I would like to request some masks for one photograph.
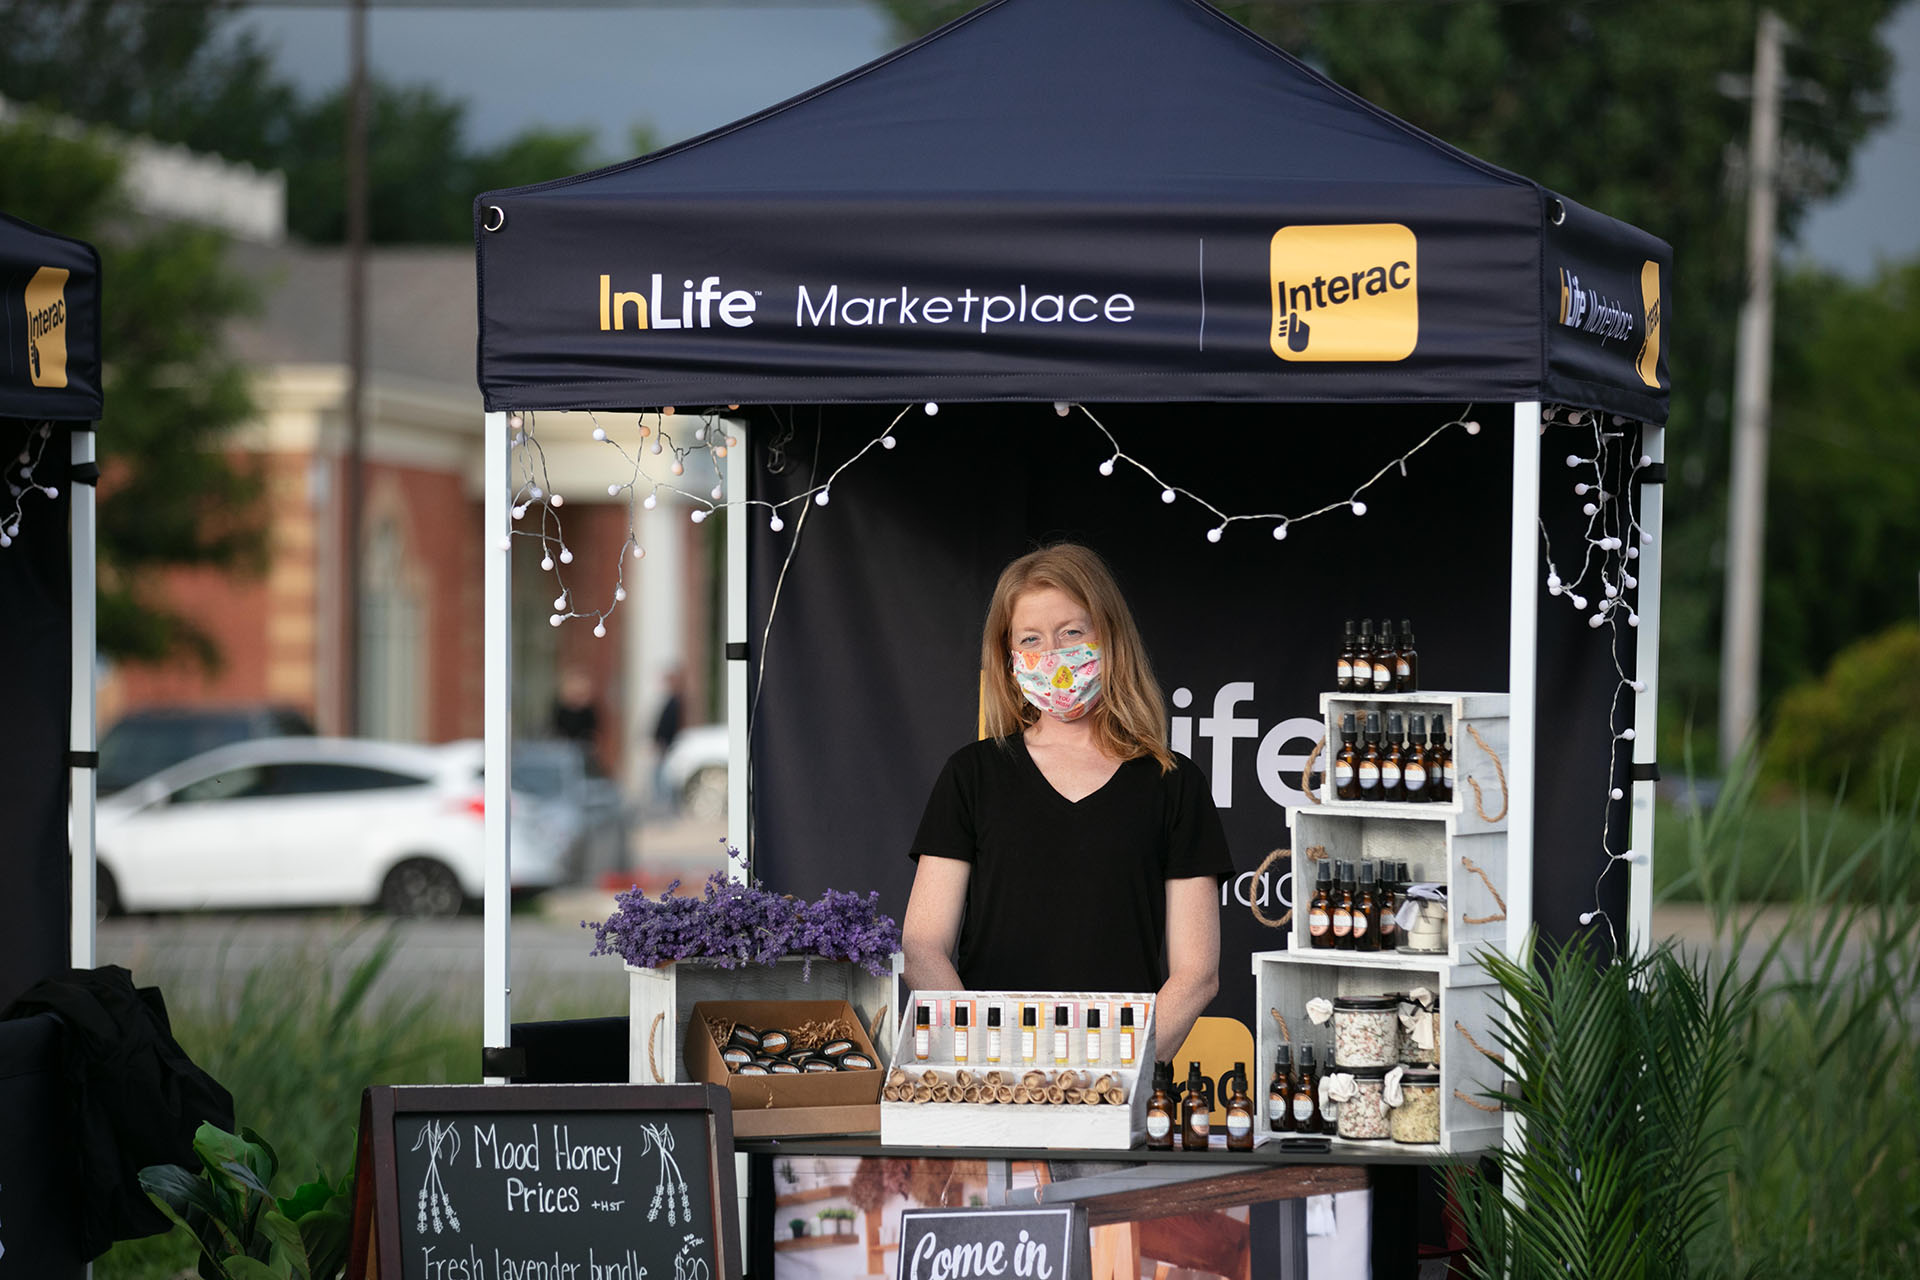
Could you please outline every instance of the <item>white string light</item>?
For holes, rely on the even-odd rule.
[[[1617,947],[1621,943],[1613,921],[1600,902],[1605,880],[1617,864],[1650,866],[1649,854],[1630,848],[1618,854],[1610,850],[1614,804],[1626,798],[1626,789],[1614,785],[1622,743],[1633,743],[1637,735],[1633,726],[1620,727],[1622,695],[1645,692],[1647,683],[1627,674],[1619,656],[1620,625],[1636,629],[1641,621],[1624,594],[1638,587],[1638,580],[1627,568],[1654,539],[1639,525],[1634,486],[1641,471],[1654,463],[1644,452],[1632,459],[1620,494],[1607,490],[1609,464],[1618,469],[1617,450],[1632,445],[1634,424],[1619,415],[1610,418],[1596,411],[1547,405],[1542,414],[1542,429],[1559,424],[1592,429],[1592,454],[1567,454],[1566,465],[1573,469],[1591,469],[1592,477],[1571,486],[1587,519],[1580,572],[1568,583],[1557,568],[1544,518],[1540,522],[1549,597],[1565,598],[1576,611],[1585,611],[1589,600],[1577,590],[1591,579],[1602,597],[1587,622],[1591,629],[1608,629],[1609,656],[1619,678],[1609,705],[1608,799],[1603,807],[1601,850],[1607,855],[1594,884],[1594,907],[1578,916],[1582,927],[1604,919]]]
[[[1111,455],[1100,462],[1096,470],[1105,478],[1113,475],[1117,463],[1128,463],[1160,488],[1160,500],[1171,505],[1184,496],[1203,507],[1219,521],[1204,535],[1209,543],[1220,543],[1229,525],[1240,521],[1271,522],[1273,539],[1285,540],[1290,525],[1341,510],[1348,510],[1357,517],[1365,515],[1368,509],[1360,495],[1394,471],[1405,478],[1407,461],[1443,433],[1458,426],[1469,435],[1479,435],[1482,426],[1470,416],[1474,408],[1470,403],[1459,416],[1438,426],[1405,453],[1380,468],[1346,497],[1296,516],[1278,512],[1229,514],[1190,490],[1162,480],[1150,467],[1125,452],[1111,431],[1084,405],[1064,406],[1056,402],[1056,413],[1076,407],[1103,435],[1112,449]]]
[[[41,422],[29,432],[27,442],[20,452],[7,460],[4,466],[0,466],[0,479],[7,485],[7,506],[0,506],[0,549],[10,547],[19,534],[27,497],[38,496],[48,499],[58,498],[58,486],[41,483],[35,476],[35,470],[42,463],[52,431],[51,422]]]

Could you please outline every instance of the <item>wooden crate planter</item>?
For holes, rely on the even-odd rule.
[[[710,1001],[799,1001],[844,1000],[851,1005],[882,1058],[892,1051],[902,992],[903,955],[895,953],[890,974],[879,978],[852,962],[814,959],[808,981],[802,958],[788,957],[771,966],[747,965],[729,970],[696,958],[654,968],[628,966],[630,1005],[629,1079],[636,1083],[676,1083],[689,1078],[682,1056],[688,1021],[695,1003]]]
[[[1119,1066],[1117,1022],[1104,1029],[1104,1062],[1089,1065],[1080,1056],[1083,1040],[1075,1027],[1073,1059],[1067,1067],[1095,1076],[1112,1073],[1126,1093],[1125,1103],[1094,1105],[1030,1103],[925,1103],[881,1101],[881,1141],[887,1146],[1127,1150],[1144,1141],[1146,1103],[1150,1099],[1154,1053],[1154,995],[1150,993],[987,991],[925,991],[914,993],[913,1002],[932,1001],[941,1010],[955,997],[972,1000],[978,1010],[997,1000],[1013,1011],[1022,1003],[1038,1003],[1043,1010],[1060,1001],[1106,1001],[1116,1012],[1123,1003],[1147,1006],[1133,1067]],[[1052,1025],[1045,1015],[1039,1031],[1040,1060],[1031,1066],[1021,1062],[1017,1012],[1006,1031],[1002,1063],[990,1064],[984,1058],[984,1014],[972,1034],[976,1047],[969,1063],[954,1060],[952,1028],[936,1018],[929,1059],[916,1059],[910,1018],[902,1023],[902,1033],[889,1056],[889,1070],[896,1067],[916,1076],[929,1068],[950,1075],[962,1065],[979,1076],[997,1068],[1016,1080],[1028,1069],[1060,1071],[1052,1056]]]

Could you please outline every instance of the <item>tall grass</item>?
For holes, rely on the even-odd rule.
[[[1706,904],[1716,959],[1758,979],[1754,1002],[1738,1030],[1739,1051],[1726,1106],[1734,1157],[1708,1245],[1698,1253],[1699,1270],[1739,1278],[1920,1276],[1920,981],[1920,895],[1916,895],[1914,855],[1920,792],[1901,805],[1897,772],[1873,819],[1863,827],[1851,819],[1840,795],[1818,807],[1803,799],[1793,826],[1755,840],[1756,799],[1751,782],[1733,782],[1713,809],[1684,819],[1684,866],[1670,888]],[[1756,895],[1781,905],[1757,910]]]
[[[234,1094],[237,1123],[260,1132],[279,1156],[282,1196],[320,1169],[337,1178],[352,1161],[361,1091],[370,1084],[477,1081],[481,1028],[473,1018],[442,1014],[428,997],[398,995],[374,1001],[371,992],[399,946],[400,936],[389,927],[363,959],[344,961],[352,936],[327,949],[297,949],[207,992],[182,998],[168,991],[174,1034],[188,1054]],[[192,1271],[196,1251],[184,1231],[117,1245],[94,1266],[97,1280],[167,1280]]]

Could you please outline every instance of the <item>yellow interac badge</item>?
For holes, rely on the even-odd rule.
[[[1662,313],[1658,263],[1647,259],[1643,264],[1640,281],[1645,335],[1636,360],[1636,371],[1646,385],[1657,390],[1660,386],[1658,371],[1661,341]]]
[[[1417,238],[1408,227],[1395,223],[1283,227],[1271,238],[1270,283],[1273,313],[1270,346],[1279,359],[1301,362],[1399,361],[1411,355],[1418,341],[1418,281]]]
[[[64,292],[69,273],[68,269],[43,266],[38,269],[26,287],[24,301],[27,315],[29,372],[33,386],[62,389],[68,385],[67,366],[67,314]]]

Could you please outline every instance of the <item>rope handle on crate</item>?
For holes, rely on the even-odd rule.
[[[1290,908],[1277,918],[1270,918],[1262,913],[1257,895],[1249,900],[1249,909],[1256,921],[1270,928],[1285,928],[1292,918],[1294,910]],[[1259,885],[1272,865],[1283,856],[1292,856],[1289,848],[1276,848],[1266,856],[1254,873],[1254,885]]]
[[[663,1023],[665,1014],[661,1011],[657,1013],[649,1029],[647,1041],[648,1063],[652,1078],[655,1083],[664,1083],[663,1078],[659,1069],[655,1053],[655,1040],[657,1032]]]
[[[1481,819],[1490,824],[1499,822],[1507,815],[1510,804],[1510,794],[1502,762],[1497,754],[1488,745],[1472,724],[1463,725],[1467,733],[1493,763],[1502,793],[1502,800],[1498,814],[1489,815],[1484,808],[1481,788],[1472,775],[1468,774],[1466,780],[1474,795],[1475,809]]]
[[[1324,803],[1318,795],[1316,789],[1309,786],[1309,779],[1315,764],[1328,741],[1328,737],[1323,734],[1311,751],[1301,771],[1301,790],[1312,804],[1319,805]]]
[[[1503,898],[1483,869],[1463,855],[1461,861],[1464,868],[1468,871],[1479,876],[1488,889],[1499,909],[1498,914],[1480,917],[1465,916],[1461,918],[1463,924],[1476,925],[1501,921],[1507,919],[1507,908]]]
[[[882,1005],[873,1017],[870,1032],[870,1038],[877,1050],[882,1041],[882,1029],[887,1027],[886,1017],[890,1006]],[[891,1037],[888,1037],[889,1051],[891,1046]]]
[[[1500,1113],[1503,1109],[1500,1105],[1490,1105],[1476,1100],[1460,1090],[1456,1088],[1453,1092],[1454,1097],[1481,1111],[1496,1114]]]
[[[1456,1019],[1454,1023],[1455,1028],[1465,1037],[1470,1046],[1496,1064],[1505,1067],[1504,1056],[1498,1052],[1490,1050],[1481,1045],[1461,1021]]]
[[[1292,1044],[1291,1037],[1287,1022],[1277,1008],[1270,1008],[1270,1015],[1277,1024],[1283,1044]]]

